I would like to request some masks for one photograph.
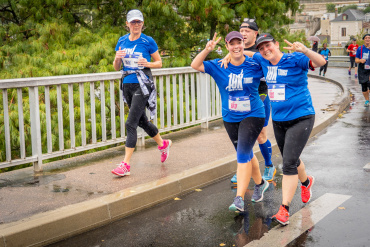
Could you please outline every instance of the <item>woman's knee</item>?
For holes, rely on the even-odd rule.
[[[261,132],[257,138],[258,143],[261,144],[265,143],[267,140],[267,136],[265,132],[263,131],[261,131]]]
[[[127,120],[125,123],[126,130],[129,132],[134,131],[136,131],[137,127],[137,124],[131,121]]]
[[[298,161],[295,159],[291,159],[289,160],[284,160],[283,163],[283,174],[286,175],[296,175],[298,174],[298,170],[297,167],[299,166],[300,162],[299,158]]]

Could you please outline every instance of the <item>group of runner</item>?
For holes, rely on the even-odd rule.
[[[370,105],[369,99],[370,89],[370,61],[369,57],[370,49],[370,34],[366,34],[363,36],[364,44],[359,46],[356,39],[354,38],[351,39],[351,44],[347,47],[346,52],[348,52],[350,60],[350,64],[348,70],[348,74],[351,78],[351,69],[354,68],[355,72],[354,76],[358,81],[361,86],[361,88],[365,101],[364,106],[367,107]],[[329,49],[327,49],[327,43],[323,43],[323,48],[317,52],[324,57],[327,61],[325,65],[320,68],[319,74],[320,76],[323,70],[323,75],[324,77],[327,70],[328,62],[328,57],[332,55]],[[317,48],[317,41],[316,46]]]
[[[326,60],[319,54],[312,51],[299,42],[284,41],[289,45],[283,48],[293,53],[282,53],[278,42],[268,33],[258,35],[258,27],[254,20],[246,19],[240,27],[240,32],[232,31],[225,38],[226,48],[229,53],[222,61],[218,59],[205,61],[208,54],[213,51],[220,41],[216,33],[206,46],[194,59],[191,65],[194,69],[211,75],[218,86],[221,97],[223,122],[230,139],[236,150],[237,162],[237,171],[231,182],[237,183],[237,193],[228,210],[239,212],[244,212],[244,196],[252,177],[256,185],[251,201],[258,202],[263,200],[264,194],[277,170],[271,162],[271,142],[266,138],[271,106],[273,127],[276,141],[283,158],[282,202],[278,211],[272,218],[283,225],[289,224],[289,206],[295,193],[298,179],[301,183],[301,197],[303,204],[311,200],[314,178],[306,174],[304,162],[299,158],[306,144],[314,124],[315,114],[307,84],[307,70],[326,65]],[[115,70],[122,70],[123,78],[121,85],[124,98],[130,109],[126,123],[127,135],[124,160],[111,172],[120,176],[130,175],[129,163],[136,144],[137,134],[136,129],[138,125],[156,141],[161,152],[161,162],[166,161],[172,141],[161,138],[157,128],[146,118],[145,107],[149,108],[154,117],[156,94],[150,68],[160,68],[162,64],[157,45],[152,38],[141,33],[144,22],[143,14],[138,10],[128,11],[126,24],[131,32],[120,38],[116,47],[116,56],[113,63]],[[265,161],[265,170],[262,177],[258,161],[253,152],[253,147],[257,139]]]

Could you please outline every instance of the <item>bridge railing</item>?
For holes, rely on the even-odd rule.
[[[119,88],[120,71],[110,73],[103,73],[18,79],[0,80],[1,99],[2,103],[0,110],[0,136],[2,131],[4,137],[0,145],[0,168],[4,168],[23,164],[32,163],[35,171],[43,171],[43,160],[51,159],[93,149],[124,142],[126,140],[125,121],[129,112],[122,99],[122,92]],[[221,101],[219,92],[216,85],[210,76],[196,71],[189,67],[158,69],[152,71],[157,90],[157,114],[153,122],[158,128],[160,133],[175,130],[194,125],[201,124],[203,128],[208,128],[208,121],[221,117]],[[142,130],[138,130],[138,145],[144,145],[146,133]]]

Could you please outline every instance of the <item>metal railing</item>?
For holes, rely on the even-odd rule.
[[[128,112],[124,105],[119,87],[120,72],[91,74],[0,80],[0,88],[2,92],[2,104],[0,122],[1,129],[6,140],[0,151],[6,159],[0,162],[0,168],[4,168],[33,162],[34,171],[43,171],[43,160],[45,160],[124,142],[126,138],[125,129],[125,117]],[[158,128],[160,133],[200,124],[204,128],[208,128],[208,121],[221,117],[221,101],[219,91],[211,76],[196,71],[190,67],[180,67],[182,68],[158,69],[152,70],[157,89],[157,114],[153,122]],[[138,145],[144,145],[146,133],[142,130],[138,132]]]

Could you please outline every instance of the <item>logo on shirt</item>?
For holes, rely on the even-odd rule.
[[[278,75],[281,76],[287,76],[288,70],[286,70],[278,69]]]
[[[240,74],[236,74],[230,73],[228,77],[229,77],[229,84],[226,88],[226,90],[231,91],[243,90],[243,85],[242,87],[243,79],[243,69]]]
[[[125,48],[122,50],[126,52],[126,54],[134,54],[134,51],[136,47],[136,45],[132,48]]]
[[[278,67],[274,66],[267,66],[268,70],[266,78],[266,82],[267,81],[271,83],[272,82],[276,82],[276,78],[278,73],[277,74],[278,70]]]

